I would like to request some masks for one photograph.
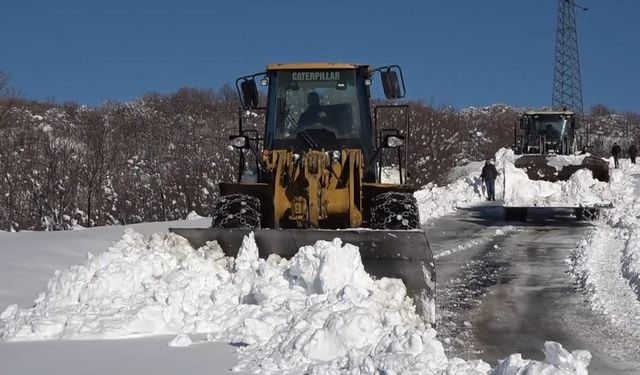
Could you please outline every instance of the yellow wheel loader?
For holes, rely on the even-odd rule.
[[[569,180],[573,174],[582,169],[590,170],[594,179],[604,182],[609,182],[609,170],[608,161],[585,153],[576,134],[580,126],[574,111],[530,111],[524,112],[514,130],[516,159],[513,165],[517,168],[523,170],[531,181],[546,181],[553,182]],[[539,207],[547,207],[520,202],[515,205],[510,202],[516,199],[511,199],[510,195],[517,195],[517,189],[505,189],[505,219],[509,221],[526,221],[528,208]],[[595,215],[601,206],[596,205],[586,206],[562,203],[553,207],[573,208],[578,220]],[[505,174],[504,179],[505,185],[511,176]],[[529,197],[535,201],[535,197]]]
[[[238,133],[228,138],[241,155],[237,181],[220,183],[220,196],[213,213],[211,228],[195,229],[171,229],[175,233],[185,236],[195,248],[215,239],[228,256],[236,256],[244,236],[253,231],[262,258],[274,253],[286,258],[292,257],[302,245],[312,245],[318,240],[332,240],[337,237],[359,247],[365,270],[374,276],[402,279],[419,312],[426,321],[433,322],[435,317],[435,267],[427,238],[421,229],[417,204],[413,194],[416,189],[408,184],[407,162],[410,131],[407,105],[380,105],[372,111],[370,99],[373,79],[379,74],[385,96],[391,100],[403,98],[406,93],[401,68],[396,65],[375,68],[365,65],[333,63],[304,63],[300,64],[272,64],[263,72],[238,78],[236,86],[241,102]],[[264,134],[245,129],[242,114],[254,112],[264,110]],[[404,116],[392,116],[401,126],[392,128],[377,123],[378,114],[386,110],[399,112]],[[382,170],[386,161],[398,169],[397,184],[381,183]],[[264,108],[260,104],[257,81],[268,91]]]

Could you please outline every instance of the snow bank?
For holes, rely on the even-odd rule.
[[[640,167],[629,163],[628,160],[621,160],[621,169],[611,171],[612,191],[614,198],[614,208],[601,211],[601,218],[594,223],[595,227],[579,245],[568,260],[574,277],[586,291],[592,308],[606,317],[611,322],[621,327],[631,335],[640,336],[640,177]]]
[[[458,208],[475,204],[483,200],[480,184],[479,177],[474,177],[468,176],[444,187],[440,187],[431,183],[427,185],[422,189],[414,193],[418,204],[421,222],[423,224],[428,221],[445,215],[453,212]]]
[[[485,161],[475,161],[463,166],[454,167],[448,174],[449,184],[441,187],[431,183],[425,186],[414,194],[417,200],[422,224],[439,217],[452,213],[458,208],[474,206],[486,200],[486,192],[484,184],[480,177]],[[504,195],[503,188],[504,182],[503,177],[504,167],[503,163],[513,163],[513,151],[502,147],[494,156],[495,165],[499,175],[495,182],[495,191],[496,197],[500,198]]]
[[[496,194],[498,198],[502,197],[504,206],[511,207],[581,207],[606,206],[611,204],[613,200],[609,184],[593,178],[591,171],[582,169],[573,174],[568,181],[551,182],[530,180],[525,170],[515,167],[514,163],[517,157],[510,149],[502,148],[496,153],[494,158],[499,175],[495,183]],[[453,212],[458,208],[476,205],[485,199],[486,193],[480,175],[484,162],[472,162],[465,166],[454,168],[449,175],[450,184],[442,187],[432,184],[427,185],[415,193],[419,208],[422,223]],[[549,158],[549,165],[559,170],[568,165],[581,165],[585,155],[570,155]]]
[[[273,255],[266,259],[258,259],[258,250],[252,235],[246,237],[236,259],[226,257],[215,242],[194,251],[184,238],[170,233],[155,234],[149,240],[128,229],[122,239],[98,257],[90,256],[86,263],[55,274],[32,308],[26,309],[11,305],[0,315],[0,336],[5,340],[81,339],[120,338],[162,334],[177,335],[168,344],[172,346],[191,346],[190,334],[207,333],[207,339],[232,343],[239,347],[239,363],[235,369],[266,373],[285,372],[319,374],[421,373],[485,374],[491,370],[488,363],[447,358],[434,330],[419,318],[401,280],[384,278],[375,281],[364,270],[358,249],[337,239],[331,242],[319,241],[313,246],[303,247],[290,261]],[[553,368],[564,369],[569,362],[577,375],[588,363],[588,357],[580,353],[569,354],[554,345],[553,356],[548,355],[547,364],[512,359],[493,370],[492,374],[511,374],[523,369]]]
[[[595,179],[590,170],[582,169],[571,175],[570,180],[554,182],[535,180],[530,180],[525,170],[515,167],[514,163],[517,158],[511,150],[501,149],[496,155],[502,166],[501,172],[506,178],[504,182],[504,206],[511,207],[591,207],[599,205],[604,206],[611,204],[612,198],[609,184]],[[581,165],[585,155],[560,155],[548,158],[548,164],[558,171],[569,165]]]
[[[414,194],[417,200],[422,224],[434,219],[454,212],[457,208],[468,207],[480,203],[486,199],[486,193],[480,177],[481,172],[484,162],[472,162],[467,165],[453,168],[450,172],[448,178],[450,182],[448,185],[442,187],[432,183],[428,184]],[[501,177],[499,177],[496,183],[496,194],[498,197],[501,193]]]

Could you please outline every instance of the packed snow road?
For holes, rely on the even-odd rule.
[[[466,358],[478,358],[494,364],[508,353],[519,352],[526,358],[540,359],[543,355],[539,348],[547,340],[560,341],[569,351],[578,348],[590,351],[593,356],[589,368],[589,374],[636,374],[640,372],[640,341],[609,323],[607,319],[591,310],[585,296],[568,272],[567,259],[590,228],[590,224],[576,222],[570,211],[549,209],[533,210],[527,224],[503,222],[502,206],[487,204],[461,210],[455,215],[442,218],[425,227],[435,256],[438,273],[438,303],[439,311],[438,332],[449,354]]]

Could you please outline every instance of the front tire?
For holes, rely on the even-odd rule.
[[[211,224],[211,228],[224,229],[261,229],[261,203],[259,199],[253,196],[244,194],[233,194],[220,197],[216,205]]]
[[[373,229],[401,230],[420,229],[419,212],[416,199],[412,194],[399,192],[387,192],[375,196],[372,200],[370,226]]]

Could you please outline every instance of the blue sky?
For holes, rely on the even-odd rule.
[[[409,98],[462,107],[504,103],[521,106],[550,105],[551,97],[557,0],[516,0],[328,1],[316,2],[283,0],[263,1],[144,1],[102,0],[14,1],[2,0],[0,19],[0,69],[11,74],[11,83],[27,98],[77,102],[94,105],[106,100],[130,100],[149,92],[171,92],[183,86],[217,89],[238,76],[263,70],[266,63],[302,61],[352,61],[375,65],[398,64],[403,67]],[[640,75],[636,67],[640,65],[640,0],[580,0],[590,11],[577,13],[585,108],[600,102],[618,110],[640,111]]]

